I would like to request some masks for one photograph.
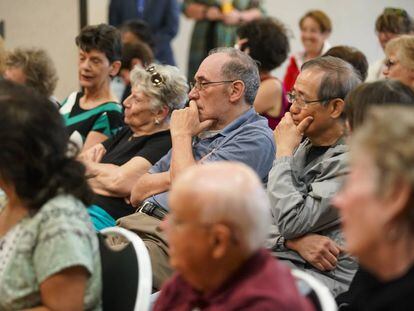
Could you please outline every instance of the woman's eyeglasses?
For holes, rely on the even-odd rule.
[[[164,78],[156,71],[155,66],[150,66],[145,69],[150,75],[151,82],[153,86],[159,87],[162,84],[164,84]]]
[[[395,60],[392,60],[388,58],[388,59],[385,60],[384,63],[385,66],[388,70],[393,66],[399,62]]]

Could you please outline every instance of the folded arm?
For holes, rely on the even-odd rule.
[[[95,193],[106,196],[121,197],[130,196],[133,185],[142,175],[146,173],[151,166],[151,163],[143,157],[136,156],[121,166],[107,163],[83,162],[86,164],[89,177],[89,183]]]

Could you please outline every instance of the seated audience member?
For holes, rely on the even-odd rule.
[[[339,215],[329,202],[339,188],[342,180],[348,171],[346,160],[348,149],[345,142],[344,99],[348,92],[360,83],[359,76],[349,63],[335,57],[325,56],[308,61],[302,67],[292,92],[288,94],[292,105],[274,132],[276,147],[276,158],[269,174],[268,193],[271,204],[274,228],[269,242],[275,256],[283,260],[290,265],[304,270],[318,278],[330,288],[334,295],[346,290],[357,268],[357,264],[352,258],[342,251],[342,240]]]
[[[186,77],[180,73],[176,67],[153,64],[145,70],[137,65],[131,73],[131,78],[133,86],[132,93],[124,102],[124,121],[127,126],[122,129],[114,136],[102,143],[98,144],[84,152],[81,157],[86,166],[89,183],[96,194],[93,201],[93,206],[88,209],[97,230],[115,225],[115,219],[134,213],[135,209],[123,199],[130,196],[132,187],[137,178],[147,172],[149,168],[171,149],[171,138],[169,128],[169,119],[173,110],[184,107],[188,89]]]
[[[81,148],[85,150],[103,141],[112,136],[123,126],[122,117],[122,109],[117,100],[110,90],[110,80],[117,75],[121,65],[121,44],[120,33],[115,27],[104,24],[89,26],[84,27],[76,38],[76,43],[79,49],[79,60],[78,64],[79,78],[79,82],[83,92],[74,92],[64,101],[60,110],[65,122],[71,141],[75,143]]]
[[[414,106],[414,90],[397,80],[380,80],[370,83],[362,83],[349,93],[345,99],[345,111],[346,117],[350,130],[353,131],[363,124],[367,113],[370,107],[375,106],[380,106],[384,105],[397,106],[403,105]]]
[[[414,89],[414,35],[403,35],[388,42],[385,49],[386,55],[385,67],[383,71],[384,77],[392,79],[396,79],[400,81],[410,87]]]
[[[299,75],[301,66],[307,61],[322,55],[331,47],[328,41],[328,39],[332,31],[332,24],[330,18],[322,10],[311,10],[301,17],[299,24],[301,35],[300,34],[301,40],[304,50],[293,54],[290,58],[288,67],[287,67],[284,79],[284,86],[287,91],[291,91],[298,75]]]
[[[101,270],[98,241],[85,206],[89,202],[90,191],[84,176],[84,167],[76,161],[72,150],[68,150],[68,139],[60,116],[53,104],[44,97],[27,88],[8,81],[1,81],[0,86],[0,186],[6,194],[0,201],[0,310],[101,310]]]
[[[340,310],[414,310],[414,302],[412,298],[414,290],[414,236],[413,232],[414,222],[413,202],[414,180],[414,146],[411,142],[414,134],[414,108],[400,107],[376,107],[369,113],[365,122],[352,136],[350,148],[350,173],[341,192],[334,197],[333,204],[340,210],[347,251],[358,258],[361,268],[359,272],[357,286],[348,305],[342,306]]]
[[[57,84],[58,79],[55,67],[52,60],[45,50],[36,48],[17,48],[7,54],[5,70],[4,75],[5,79],[13,81],[17,83],[25,85],[34,89],[41,94],[49,98],[54,103],[58,104],[52,96]]]
[[[365,80],[367,76],[368,66],[368,62],[364,54],[356,48],[348,46],[336,46],[329,49],[323,56],[328,56],[337,57],[344,60],[352,65],[356,71],[360,74],[361,81]]]
[[[385,47],[388,41],[401,35],[406,34],[412,33],[414,30],[414,24],[412,19],[405,9],[398,8],[394,8],[388,7],[384,9],[381,15],[377,18],[375,26],[376,33],[378,37],[379,42],[383,50],[385,50]],[[384,66],[384,57],[378,60],[369,67],[368,75],[366,81],[369,82],[375,81],[384,78],[383,74]]]
[[[381,80],[370,83],[363,83],[350,92],[345,99],[346,105],[345,110],[348,124],[351,132],[357,131],[359,127],[364,124],[369,109],[379,106],[388,106],[392,107],[405,106],[414,107],[414,91],[409,87],[396,80]],[[341,308],[347,305],[354,299],[366,279],[367,274],[365,270],[360,267],[354,277],[351,283],[348,291],[341,294],[336,299]]]
[[[163,287],[154,309],[155,311],[170,310],[312,310],[310,302],[300,295],[288,267],[281,264],[262,248],[269,227],[270,209],[266,194],[257,176],[252,169],[243,164],[221,162],[192,167],[177,178],[172,187],[169,200],[171,209],[170,213],[162,224],[166,233],[170,247],[170,264],[177,272]]]
[[[268,119],[269,127],[273,130],[289,108],[289,105],[282,82],[272,75],[271,71],[275,69],[282,64],[285,60],[289,51],[289,43],[285,26],[277,20],[270,18],[263,18],[244,24],[238,28],[237,35],[239,39],[237,43],[238,48],[251,56],[254,60],[258,62],[260,78],[260,86],[254,102],[254,107],[256,111]]]
[[[148,45],[141,42],[135,43],[129,43],[123,45],[121,65],[119,76],[121,77],[124,87],[123,92],[121,97],[122,103],[131,93],[131,88],[130,73],[133,68],[138,65],[143,68],[148,67],[154,61],[154,57],[152,52]]]
[[[254,169],[265,183],[271,166],[275,151],[273,136],[265,118],[258,115],[252,107],[259,84],[259,76],[257,65],[248,55],[234,48],[220,48],[213,51],[202,63],[196,75],[189,96],[190,100],[189,107],[173,112],[170,124],[172,143],[172,150],[139,179],[132,188],[131,197],[131,205],[139,207],[139,212],[119,220],[120,225],[135,231],[141,236],[149,249],[153,270],[155,288],[160,288],[161,284],[171,273],[168,261],[168,246],[164,234],[157,229],[161,221],[168,212],[168,196],[170,185],[174,182],[174,178],[187,168],[202,163],[217,161],[237,161],[245,163]]]
[[[149,26],[145,21],[141,20],[130,20],[123,23],[120,27],[122,43],[123,45],[127,44],[140,43],[138,42],[147,44],[150,48],[152,52],[154,52],[155,44],[153,34]]]

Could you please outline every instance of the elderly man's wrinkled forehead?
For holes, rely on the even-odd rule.
[[[200,65],[198,70],[195,76],[196,79],[200,80],[202,79],[209,80],[212,78],[216,79],[217,78],[221,78],[222,74],[222,68],[224,64],[230,60],[230,57],[226,54],[221,52],[210,55],[206,58],[203,61]]]

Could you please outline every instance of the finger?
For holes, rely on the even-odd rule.
[[[329,247],[329,251],[336,257],[340,254],[341,250],[340,246],[335,243],[330,243]]]
[[[304,119],[298,124],[297,129],[299,132],[299,133],[303,134],[313,121],[313,117],[309,116]]]
[[[320,264],[323,266],[324,270],[325,271],[329,271],[335,269],[336,266],[331,264],[326,258],[322,257],[320,260]]]
[[[201,132],[211,127],[215,121],[216,120],[208,119],[210,120],[206,120],[202,122],[200,122],[199,128],[199,132]]]
[[[331,252],[327,251],[327,252],[323,254],[324,259],[328,261],[331,265],[331,266],[336,267],[337,262],[337,258],[336,255],[332,254]]]
[[[326,270],[324,266],[319,262],[315,263],[311,263],[315,268],[321,271],[325,271]]]
[[[192,111],[197,111],[198,114],[198,110],[196,102],[194,100],[190,100],[189,105],[189,109]]]

